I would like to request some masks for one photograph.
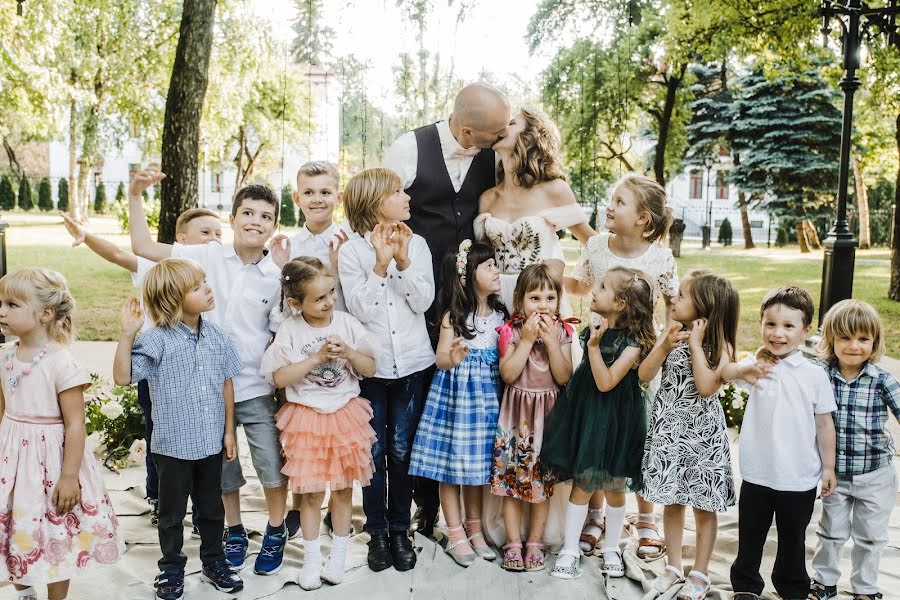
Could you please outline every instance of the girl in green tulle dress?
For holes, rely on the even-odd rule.
[[[581,553],[578,542],[592,493],[598,489],[605,492],[608,505],[606,515],[607,527],[602,549],[602,572],[612,576],[623,576],[624,566],[618,544],[625,517],[625,491],[639,491],[642,487],[641,467],[646,430],[646,413],[636,367],[653,346],[656,338],[653,326],[653,283],[643,272],[631,268],[614,267],[605,272],[593,291],[591,310],[601,316],[600,325],[582,330],[581,341],[585,346],[585,356],[550,414],[540,461],[560,480],[574,480],[566,515],[564,544],[551,575],[565,580],[578,576]]]

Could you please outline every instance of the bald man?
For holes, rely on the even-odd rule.
[[[382,165],[398,173],[409,196],[411,217],[407,222],[413,232],[425,238],[432,255],[436,297],[440,294],[440,267],[445,256],[451,252],[455,254],[462,239],[474,240],[473,222],[478,213],[479,197],[486,190],[496,185],[496,158],[491,146],[505,136],[510,117],[509,103],[501,92],[489,84],[478,82],[463,87],[456,96],[453,111],[448,119],[404,133],[386,151]],[[419,533],[431,537],[439,509],[437,482],[416,478],[415,499],[418,509],[414,525]],[[436,347],[439,321],[433,305],[425,315],[431,331],[432,343]]]

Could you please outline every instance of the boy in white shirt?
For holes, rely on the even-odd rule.
[[[132,249],[138,256],[157,261],[172,257],[190,258],[200,264],[214,293],[215,308],[207,313],[209,320],[224,327],[236,343],[245,367],[234,379],[235,424],[243,426],[249,442],[253,463],[265,496],[268,514],[268,526],[253,570],[260,575],[274,574],[281,569],[287,536],[283,522],[287,495],[287,479],[281,472],[284,462],[275,421],[276,405],[273,386],[259,372],[262,357],[271,338],[269,312],[279,302],[281,266],[288,258],[283,246],[273,240],[271,254],[265,247],[276,229],[280,203],[268,186],[246,185],[234,197],[230,220],[234,235],[233,244],[224,246],[216,241],[194,246],[158,243],[152,239],[140,197],[142,190],[161,181],[166,175],[156,170],[149,169],[136,174],[129,189],[129,214]],[[242,567],[246,558],[249,542],[241,519],[239,491],[244,484],[239,458],[222,466],[222,491],[227,529],[225,551],[228,560],[236,570]]]
[[[831,413],[837,409],[831,382],[823,368],[805,358],[799,350],[809,332],[814,311],[812,299],[806,290],[792,286],[784,286],[769,292],[763,300],[761,308],[761,331],[765,351],[777,360],[766,377],[757,380],[767,369],[761,370],[756,358],[752,357],[726,368],[722,377],[727,380],[743,379],[757,384],[750,391],[739,442],[740,472],[743,480],[739,500],[739,531],[738,552],[730,573],[735,600],[757,599],[765,585],[759,571],[764,544],[774,516],[778,532],[778,543],[772,581],[777,592],[785,600],[805,599],[810,586],[805,558],[805,533],[813,511],[819,480],[823,498],[833,493],[835,486],[835,430]]]

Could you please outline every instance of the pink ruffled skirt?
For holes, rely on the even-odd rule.
[[[312,408],[294,403],[286,403],[276,415],[276,425],[281,432],[280,439],[285,453],[285,464],[281,472],[289,477],[289,485],[292,492],[301,494],[350,488],[356,480],[363,487],[370,484],[375,468],[372,456],[372,448],[377,436],[370,424],[373,413],[369,402],[359,397],[353,397],[344,407],[333,413],[321,413]]]

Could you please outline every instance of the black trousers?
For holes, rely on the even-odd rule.
[[[738,552],[730,573],[732,587],[735,592],[748,592],[760,595],[765,585],[759,571],[766,538],[774,518],[777,530],[777,553],[771,580],[778,594],[786,600],[805,599],[809,589],[810,581],[806,568],[805,543],[806,530],[812,515],[817,489],[799,492],[780,491],[744,481],[741,486],[739,502],[739,529]]]
[[[159,571],[183,572],[187,559],[183,552],[183,521],[185,516],[188,496],[193,499],[195,511],[195,523],[201,535],[200,556],[203,566],[225,560],[222,536],[224,528],[224,508],[221,497],[222,452],[197,460],[185,460],[153,453],[153,458],[159,477],[159,519],[158,532],[162,557],[158,562]]]
[[[435,521],[440,508],[439,489],[439,483],[434,480],[422,477],[415,476],[413,479],[413,499],[417,507],[420,508],[425,518]],[[424,390],[423,391],[423,398],[427,398],[430,387],[436,368],[432,365],[425,373],[423,379]],[[436,349],[437,339],[432,335],[432,346]]]

